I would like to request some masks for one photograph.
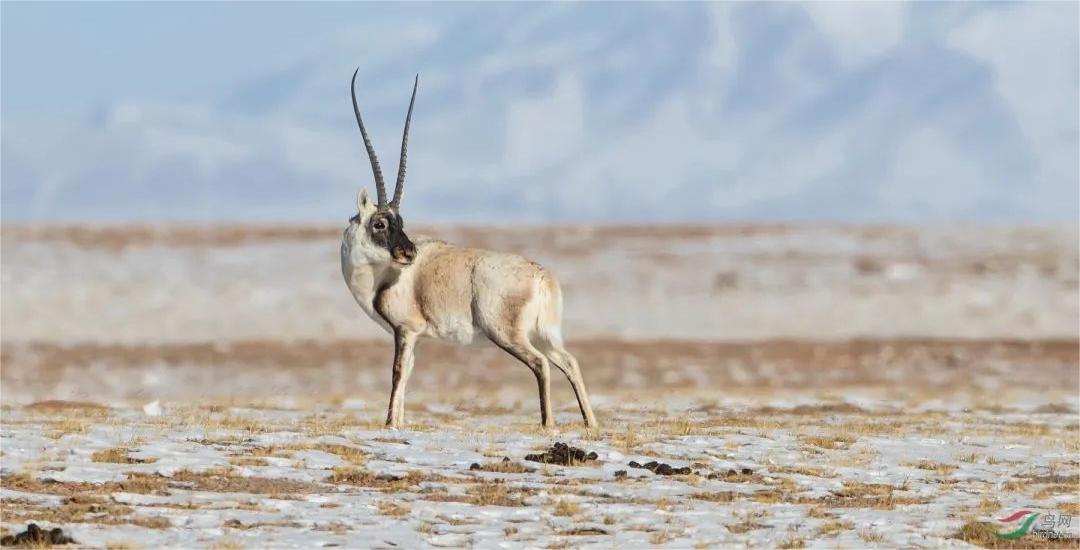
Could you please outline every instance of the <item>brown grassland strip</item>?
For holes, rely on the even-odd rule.
[[[0,513],[6,521],[22,523],[29,522],[42,522],[62,525],[67,523],[130,524],[146,528],[159,529],[170,527],[170,522],[165,518],[133,515],[134,509],[129,506],[117,504],[101,496],[93,495],[73,495],[65,498],[59,506],[45,506],[13,499],[0,499]]]
[[[1025,387],[1031,390],[1055,389],[1079,382],[1080,342],[1076,339],[1042,340],[886,339],[825,342],[782,340],[747,342],[721,342],[595,338],[570,342],[569,347],[587,369],[589,384],[615,391],[628,387],[628,364],[637,372],[699,366],[697,377],[677,376],[659,384],[662,389],[697,389],[704,383],[735,387],[768,389],[810,371],[818,374],[805,380],[806,387],[829,389],[850,386],[894,385],[889,373],[897,369],[905,373],[905,388],[950,390],[968,388],[974,376],[1002,379],[1001,364],[1024,364],[1040,371]],[[135,344],[16,342],[0,346],[1,378],[6,385],[48,388],[69,380],[73,373],[106,363],[113,369],[140,369],[149,364],[182,367],[196,365],[203,369],[227,369],[230,376],[271,370],[284,376],[302,377],[306,384],[319,378],[306,375],[333,366],[381,370],[392,361],[392,347],[386,339],[372,340],[251,340],[226,343],[215,342]],[[505,356],[500,350],[460,348],[431,343],[425,347],[425,370],[431,375],[416,380],[418,389],[444,388],[465,385],[474,390],[505,386],[507,373]],[[888,411],[864,411],[854,405],[838,402],[801,406],[785,411],[759,408],[743,415],[750,418],[773,418],[773,413],[795,416],[859,413],[880,425],[882,432],[889,430]],[[31,411],[53,414],[76,411],[75,407],[54,402],[32,406]],[[229,414],[219,406],[192,412],[193,418]],[[314,431],[336,428],[313,417],[305,428]],[[77,413],[108,415],[110,410],[85,404]],[[476,412],[508,412],[507,408],[482,405]],[[327,390],[347,391],[349,387],[327,383]],[[357,427],[378,427],[358,422]],[[707,403],[700,412],[711,412]]]
[[[180,470],[170,477],[128,471],[126,480],[100,483],[78,482],[64,482],[36,478],[24,473],[9,475],[0,479],[0,484],[3,488],[25,492],[66,496],[70,497],[79,496],[106,495],[119,492],[146,494],[166,494],[175,489],[203,491],[258,494],[268,495],[274,498],[291,498],[296,494],[310,494],[327,491],[325,486],[314,483],[284,479],[237,475],[231,468],[217,468],[205,471]]]

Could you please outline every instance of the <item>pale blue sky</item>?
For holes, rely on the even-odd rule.
[[[695,4],[399,4],[3,3],[2,9],[2,214],[5,219],[334,221],[348,217],[355,188],[372,182],[348,101],[348,77],[361,65],[359,96],[388,180],[392,181],[412,74],[422,73],[411,142],[406,216],[420,221],[701,221],[747,219],[1054,221],[1078,219],[1078,4],[873,3]]]

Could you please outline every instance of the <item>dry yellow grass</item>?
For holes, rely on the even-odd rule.
[[[632,451],[645,442],[637,430],[623,427],[625,428],[612,432],[610,438],[610,444],[625,451]]]
[[[198,490],[216,492],[229,492],[267,495],[271,498],[280,499],[296,499],[296,494],[308,494],[321,492],[323,488],[317,484],[308,482],[286,479],[239,475],[230,467],[218,467],[203,471],[180,470],[172,475],[171,480],[188,483],[193,490]]]
[[[836,506],[884,509],[891,509],[897,505],[922,503],[923,499],[912,497],[898,497],[894,495],[894,489],[891,485],[867,483],[854,481],[844,481],[841,489],[833,490],[833,497],[825,500]]]
[[[211,550],[242,550],[245,548],[243,544],[234,540],[225,538],[227,539],[221,539],[217,541],[211,546]]]
[[[1001,507],[1001,503],[997,498],[991,497],[983,497],[979,505],[976,509],[979,513],[988,515],[997,512]]]
[[[674,536],[670,533],[666,531],[658,531],[651,534],[649,540],[650,544],[657,545],[662,545],[667,543],[673,540]]]
[[[818,527],[817,534],[820,536],[834,537],[838,534],[852,529],[852,525],[850,522],[838,520],[828,520]]]
[[[505,483],[493,482],[485,482],[468,487],[466,491],[470,498],[470,503],[475,505],[486,506],[526,506],[523,497],[526,492],[533,492],[522,489],[511,490]]]
[[[349,415],[340,415],[328,416],[321,414],[314,414],[301,419],[300,427],[304,434],[311,437],[318,437],[328,435],[338,435],[351,430],[365,430],[378,429],[382,427],[382,423],[375,418],[360,418]],[[410,425],[409,429],[419,429],[422,427]]]
[[[411,472],[404,476],[399,477],[376,474],[365,469],[352,466],[340,466],[334,468],[331,475],[327,479],[328,483],[355,485],[380,489],[389,492],[400,491],[420,483],[425,477],[421,474],[415,474]]]
[[[164,426],[198,428],[206,434],[205,438],[209,440],[210,432],[218,430],[234,430],[252,433],[264,433],[276,430],[275,426],[261,419],[226,413],[213,412],[200,408],[184,408],[151,420],[150,422]]]
[[[737,493],[727,491],[722,492],[709,492],[695,493],[690,495],[691,498],[710,502],[725,503],[731,502],[739,498],[746,498],[750,495]]]
[[[830,458],[830,465],[841,467],[866,467],[873,463],[877,457],[877,453],[872,448],[866,447],[862,447]]]
[[[144,516],[134,515],[134,510],[130,506],[118,504],[105,496],[84,494],[65,497],[59,505],[40,505],[16,499],[0,501],[0,513],[6,520],[19,523],[38,522],[53,524],[83,523],[88,522],[111,525],[130,524],[149,529],[163,529],[172,526],[166,518],[158,516]]]
[[[1000,549],[1077,548],[1076,539],[1047,539],[1029,536],[1014,540],[1001,539],[998,535],[998,527],[991,523],[981,522],[972,519],[967,521],[955,532],[948,537],[958,539],[973,545],[985,548]]]
[[[46,436],[52,439],[59,439],[66,435],[75,433],[77,434],[86,433],[89,428],[89,422],[83,420],[72,418],[65,418],[52,423],[53,430]]]
[[[934,462],[925,460],[914,463],[906,463],[905,466],[908,466],[923,470],[931,471],[941,475],[949,475],[957,469],[957,466],[950,464]]]
[[[576,503],[568,500],[560,499],[554,505],[553,513],[557,516],[575,516],[581,512],[581,507]]]
[[[838,431],[860,435],[879,436],[897,435],[910,428],[910,425],[899,421],[849,421],[837,427]]]
[[[481,464],[476,469],[483,471],[499,473],[530,473],[535,470],[518,462],[507,460],[502,461],[492,462]]]
[[[801,438],[800,441],[804,444],[824,449],[834,449],[847,450],[857,439],[857,437],[841,433],[830,434],[817,436],[809,436]]]
[[[1073,501],[1065,503],[1059,505],[1058,508],[1062,513],[1073,515],[1080,515],[1080,502]]]
[[[777,547],[781,549],[798,549],[806,547],[806,540],[801,537],[792,535],[787,538],[779,543]]]
[[[739,534],[767,527],[762,522],[767,514],[764,510],[754,510],[744,512],[735,514],[736,523],[726,525],[728,531],[734,534]]]
[[[157,461],[157,458],[143,459],[132,458],[128,454],[130,449],[121,447],[117,447],[94,452],[91,457],[93,462],[104,463],[132,464],[145,463],[152,463]]]
[[[339,456],[343,460],[354,465],[361,465],[366,463],[368,455],[361,448],[344,445],[336,444],[321,444],[312,448],[315,450],[319,450]]]
[[[58,482],[41,480],[25,471],[3,477],[0,483],[4,488],[27,492],[65,496],[80,495],[106,495],[116,492],[128,492],[142,494],[161,493],[167,488],[167,479],[159,476],[131,472],[127,472],[127,479],[123,481],[98,483],[76,482]]]
[[[829,471],[822,467],[811,466],[807,465],[789,465],[770,468],[770,473],[783,474],[792,474],[809,476],[813,477],[830,478],[836,477],[835,473]]]
[[[398,517],[407,516],[410,511],[409,507],[389,501],[381,501],[376,504],[379,512],[381,515]]]
[[[231,465],[240,466],[266,466],[270,463],[265,458],[259,457],[230,457],[229,461]]]
[[[1059,494],[1069,494],[1076,495],[1080,487],[1075,484],[1059,484],[1057,485],[1052,485],[1040,488],[1032,496],[1036,499],[1046,499]]]
[[[885,540],[883,535],[879,532],[875,531],[860,531],[859,536],[864,542],[875,544],[883,542]]]

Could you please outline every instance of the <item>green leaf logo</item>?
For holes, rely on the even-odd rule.
[[[1026,510],[1022,510],[1011,515],[1005,518],[1000,518],[998,521],[1002,523],[1011,523],[1022,518],[1024,518],[1017,529],[1004,533],[998,532],[997,537],[1007,540],[1016,540],[1027,534],[1031,529],[1034,523],[1041,514]]]

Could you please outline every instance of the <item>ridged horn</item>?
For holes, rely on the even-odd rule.
[[[355,91],[355,83],[359,68],[358,66],[352,77],[351,86],[351,93],[352,103],[357,123],[359,127],[367,153],[374,175],[378,201],[378,205],[382,206],[386,204],[386,193],[384,181],[379,162],[376,155],[374,148],[363,123],[359,107],[357,103]]]
[[[394,196],[390,204],[395,210],[399,209],[400,203],[402,197],[406,172],[408,138],[411,121],[411,117],[415,101],[418,84],[418,73],[414,80],[414,86],[405,123],[402,141],[398,173],[395,188]]]

